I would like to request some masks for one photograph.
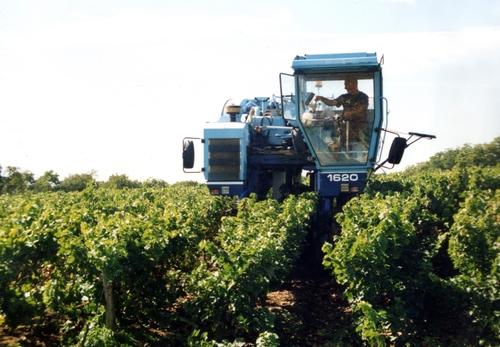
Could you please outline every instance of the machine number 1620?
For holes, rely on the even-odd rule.
[[[331,182],[350,182],[357,181],[360,179],[359,178],[358,174],[354,173],[348,174],[350,173],[338,173],[336,174],[329,174],[327,175],[327,179]]]

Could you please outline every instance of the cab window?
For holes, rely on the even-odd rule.
[[[341,165],[366,164],[373,125],[374,111],[374,78],[373,73],[345,73],[341,74],[329,74],[306,76],[299,76],[299,86],[300,90],[299,109],[300,118],[305,134],[322,166]]]

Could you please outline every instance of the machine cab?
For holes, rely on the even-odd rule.
[[[314,189],[322,196],[338,196],[344,193],[359,193],[364,189],[369,171],[375,167],[379,150],[379,142],[383,119],[382,75],[381,68],[375,53],[349,53],[345,54],[328,54],[297,56],[292,65],[294,75],[281,75],[282,96],[284,115],[292,120],[300,129],[306,144],[315,163],[314,178]],[[293,84],[294,92],[283,92],[284,86]]]
[[[366,169],[373,168],[377,160],[377,151],[380,129],[382,122],[382,82],[381,69],[375,53],[353,53],[345,54],[311,55],[296,57],[292,66],[295,71],[294,80],[296,94],[294,105],[298,122],[310,151],[316,160],[316,169],[333,170]]]

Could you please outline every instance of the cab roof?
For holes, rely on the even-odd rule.
[[[337,72],[346,71],[373,71],[380,70],[380,65],[377,59],[376,53],[371,53],[362,52],[358,53],[321,54],[298,56],[296,56],[292,64],[292,67],[296,73],[311,72],[320,72],[333,71]]]

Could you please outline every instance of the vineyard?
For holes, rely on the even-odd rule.
[[[212,346],[271,346],[290,345],[290,330],[282,322],[298,322],[287,310],[277,313],[268,307],[269,297],[287,287],[308,242],[307,234],[313,227],[317,198],[312,192],[290,197],[282,202],[252,197],[240,200],[210,195],[204,186],[191,183],[179,183],[162,187],[113,188],[90,185],[78,192],[30,192],[0,195],[0,344],[24,345],[133,346],[169,345]],[[427,164],[397,174],[372,176],[365,194],[351,200],[335,218],[341,232],[323,246],[323,272],[329,277],[342,301],[342,311],[336,312],[331,325],[343,333],[327,335],[326,345],[500,345],[500,227],[500,174],[497,140],[488,147],[465,148],[436,156]],[[326,306],[311,291],[312,303],[326,311]],[[479,151],[487,160],[477,160]]]

